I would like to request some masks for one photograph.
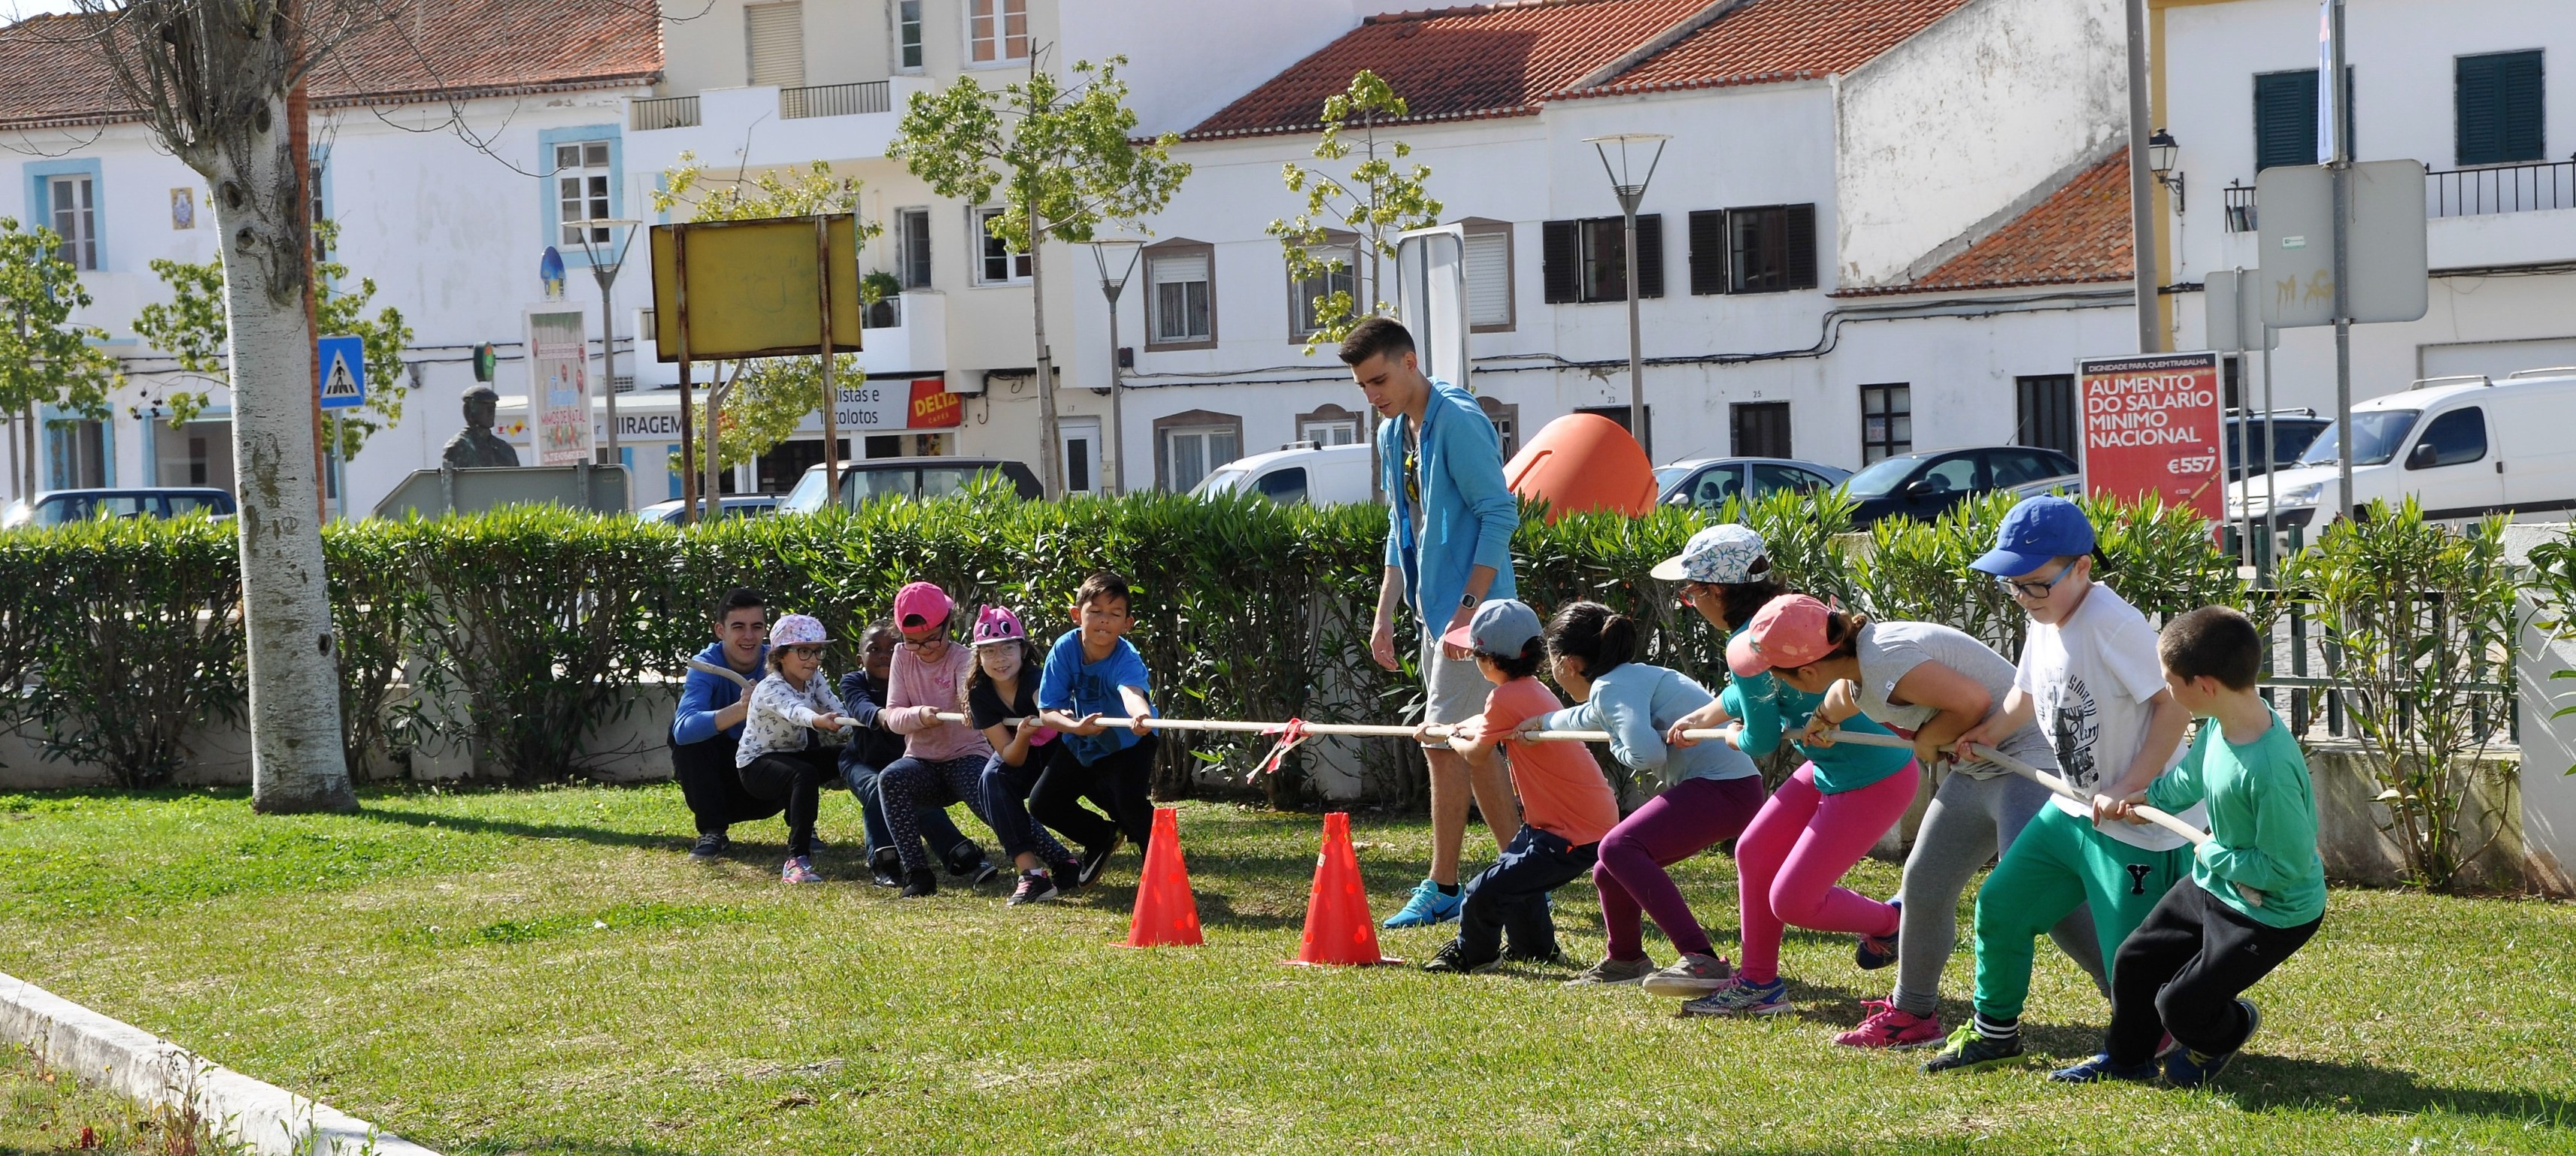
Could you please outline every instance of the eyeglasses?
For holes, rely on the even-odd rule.
[[[2029,582],[1998,576],[1997,581],[2010,594],[2035,600],[2047,598],[2055,586],[2065,579],[2080,559],[2071,559],[2052,577],[2043,581]]]
[[[1686,580],[1677,585],[1676,594],[1680,600],[1687,603],[1695,602],[1703,596],[1714,592],[1718,589],[1715,584]]]
[[[904,637],[900,645],[907,650],[918,652],[928,648],[935,643],[945,641],[944,636],[935,631],[921,638],[914,638],[908,635]]]
[[[800,644],[781,647],[782,651],[789,655],[802,658],[818,658],[823,654],[824,646],[815,644]]]

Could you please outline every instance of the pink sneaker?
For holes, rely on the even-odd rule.
[[[814,884],[822,882],[822,878],[812,867],[810,857],[798,856],[787,859],[781,869],[781,882],[787,884]]]
[[[1943,1038],[1938,1016],[1919,1017],[1894,1007],[1890,1001],[1864,1000],[1863,1007],[1871,1012],[1858,1027],[1836,1036],[1835,1043],[1846,1046],[1873,1048],[1906,1049],[1934,1044]]]

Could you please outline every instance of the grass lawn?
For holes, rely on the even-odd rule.
[[[1893,976],[1854,970],[1848,937],[1793,934],[1785,954],[1799,1013],[1750,1022],[1687,1020],[1636,990],[1562,990],[1563,967],[1454,979],[1403,968],[1312,970],[1280,966],[1297,948],[1319,819],[1190,803],[1180,825],[1210,943],[1199,949],[1119,950],[1138,862],[1124,853],[1092,892],[1038,909],[1007,909],[999,884],[898,903],[859,871],[857,810],[845,794],[826,798],[822,887],[779,886],[776,822],[737,827],[737,856],[709,866],[681,854],[689,823],[674,787],[465,794],[371,793],[358,816],[255,818],[239,792],[0,795],[0,969],[449,1153],[662,1154],[881,1152],[1365,1152],[2576,1151],[2576,906],[2337,890],[2321,936],[2259,989],[2265,1032],[2215,1092],[2053,1087],[2033,1068],[1935,1079],[1916,1073],[1922,1054],[1860,1054],[1829,1042]],[[2045,949],[2027,1023],[2044,1059],[2092,1052],[2108,1008],[2070,964]],[[1421,872],[1430,837],[1422,821],[1359,815],[1360,858],[1381,917]],[[1732,864],[1712,853],[1682,867],[1686,894],[1731,948]],[[1583,963],[1601,951],[1589,886],[1558,896],[1565,947]],[[1388,932],[1386,950],[1419,962],[1446,932]],[[1946,978],[1947,994],[1963,1000],[1971,961],[1963,946]],[[1895,869],[1868,862],[1856,884],[1886,894]],[[0,1145],[49,1151],[35,1132],[10,1123]],[[23,1074],[0,1091],[26,1099]]]

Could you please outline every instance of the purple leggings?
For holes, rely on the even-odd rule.
[[[1618,824],[1601,839],[1593,875],[1605,924],[1610,959],[1629,961],[1644,958],[1641,915],[1650,915],[1679,952],[1716,955],[1710,940],[1664,869],[1741,832],[1763,804],[1763,788],[1758,775],[1727,779],[1691,778],[1669,787]]]
[[[1896,932],[1899,909],[1834,885],[1902,816],[1916,795],[1920,764],[1912,763],[1873,785],[1825,796],[1813,785],[1814,764],[1804,764],[1773,795],[1740,839],[1736,848],[1742,924],[1742,957],[1739,973],[1748,982],[1767,983],[1777,978],[1779,949],[1786,922],[1813,930],[1883,936]]]

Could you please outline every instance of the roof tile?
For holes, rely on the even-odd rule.
[[[1750,0],[1637,66],[1602,84],[1570,95],[1604,95],[1647,90],[1759,83],[1851,72],[1972,0]]]
[[[2127,148],[2123,148],[2058,189],[2046,199],[1915,281],[1903,284],[1847,289],[1834,295],[1844,297],[2122,281],[2134,277],[2133,246]]]

